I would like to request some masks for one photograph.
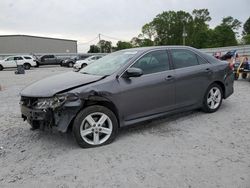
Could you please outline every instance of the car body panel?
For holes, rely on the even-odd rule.
[[[21,96],[25,98],[53,97],[58,94],[74,93],[77,97],[77,101],[73,102],[69,102],[63,105],[59,108],[53,111],[52,115],[55,125],[60,131],[65,132],[77,113],[88,104],[106,104],[113,109],[117,117],[120,127],[169,114],[195,108],[201,107],[205,93],[209,85],[216,82],[221,85],[224,92],[224,99],[233,94],[233,73],[228,64],[206,55],[192,48],[184,47],[175,47],[173,48],[187,49],[192,50],[195,54],[199,55],[208,61],[208,63],[195,66],[178,69],[174,69],[173,62],[170,60],[170,70],[130,78],[124,77],[126,70],[142,56],[153,50],[171,49],[172,47],[166,46],[164,47],[154,47],[133,49],[133,51],[138,51],[138,53],[119,69],[111,75],[107,76],[86,75],[81,73],[71,72],[58,75],[37,82],[27,87],[21,92]],[[29,121],[35,120],[34,117],[26,117],[31,118]],[[58,114],[69,114],[62,117]],[[171,53],[169,50],[165,53]],[[21,109],[23,105],[21,102]],[[32,113],[32,106],[30,109]]]

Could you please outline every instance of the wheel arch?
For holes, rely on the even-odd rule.
[[[213,84],[217,84],[221,87],[223,94],[223,98],[225,98],[225,88],[226,90],[224,83],[220,81],[213,81],[215,82],[211,83],[211,86]]]
[[[76,117],[83,109],[90,106],[97,105],[103,106],[107,108],[112,111],[115,115],[117,119],[119,129],[120,127],[120,119],[119,112],[117,108],[114,103],[106,98],[98,96],[92,96],[94,97],[90,97],[87,99],[83,99],[84,103],[83,105],[78,112],[71,121],[68,126],[67,130],[72,130],[73,124]]]
[[[115,115],[117,119],[119,125],[120,123],[119,112],[115,104],[111,101],[106,98],[102,97],[100,97],[94,96],[96,97],[91,97],[87,100],[85,100],[85,102],[83,106],[83,108],[94,105],[98,105],[103,106],[107,108],[112,111]]]

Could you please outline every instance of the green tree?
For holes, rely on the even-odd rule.
[[[131,43],[133,46],[134,47],[141,47],[154,46],[154,41],[151,40],[146,38],[141,38],[140,34],[139,37],[136,37],[132,38]]]
[[[182,37],[184,26],[188,37],[192,31],[192,25],[193,19],[191,15],[187,12],[181,11],[174,12],[176,11],[168,11],[160,14],[156,16],[153,20],[151,24],[152,24],[156,34],[155,39],[155,43],[158,45],[181,45],[182,43]],[[191,41],[187,40],[187,45],[189,45]]]
[[[248,35],[244,35],[243,38],[243,43],[246,44],[250,44],[250,34],[246,34]]]
[[[250,16],[244,24],[243,27],[243,34],[250,34]]]
[[[100,52],[103,53],[110,53],[112,49],[112,42],[111,41],[101,40],[98,42],[98,46],[100,47]]]
[[[119,50],[131,48],[133,47],[131,43],[129,42],[122,41],[118,41],[117,44],[116,50]]]
[[[194,9],[192,13],[193,17],[193,19],[192,32],[190,37],[191,39],[191,43],[190,41],[191,46],[198,48],[203,48],[208,47],[211,39],[210,34],[211,33],[209,30],[208,22],[211,21],[210,13],[209,13],[208,9]]]
[[[156,34],[156,29],[155,31],[154,24],[151,22],[146,24],[142,27],[142,34],[144,38],[149,38],[147,39],[153,40]]]
[[[222,20],[222,24],[221,25],[229,26],[233,31],[237,33],[237,31],[241,26],[241,22],[237,19],[232,18],[234,17],[229,16],[228,17],[224,17]]]
[[[96,45],[91,45],[89,50],[88,53],[99,53],[100,52],[100,48]]]
[[[222,24],[218,26],[213,30],[212,39],[213,46],[210,47],[217,47],[230,46],[237,45],[237,42],[235,34],[231,27],[227,25],[223,24]]]

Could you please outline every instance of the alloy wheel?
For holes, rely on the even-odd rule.
[[[89,114],[82,122],[80,128],[80,134],[83,140],[89,144],[92,145],[99,145],[107,141],[111,135],[112,133],[113,127],[111,119],[105,114],[100,112],[94,112],[96,113]]]
[[[216,87],[212,87],[214,88],[211,88],[207,96],[207,104],[209,108],[213,110],[219,107],[220,103],[222,98],[220,89]]]

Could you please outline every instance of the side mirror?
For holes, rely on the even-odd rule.
[[[137,68],[128,68],[125,73],[125,76],[129,78],[130,77],[141,77],[139,76],[143,75],[143,71],[141,69]]]

